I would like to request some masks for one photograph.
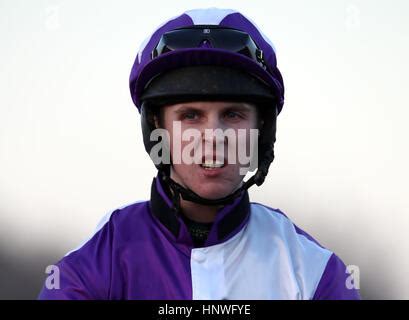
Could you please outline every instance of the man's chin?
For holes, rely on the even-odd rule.
[[[203,198],[209,199],[213,199],[211,200],[222,198],[227,196],[231,194],[234,190],[235,189],[232,189],[226,190],[225,186],[221,186],[220,188],[217,188],[217,186],[210,186],[208,187],[198,189],[196,193]]]

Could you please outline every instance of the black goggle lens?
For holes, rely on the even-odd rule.
[[[235,29],[204,26],[197,26],[189,28],[182,28],[173,30],[163,34],[159,42],[152,53],[152,58],[155,58],[164,53],[176,50],[190,48],[196,48],[207,45],[213,48],[223,49],[229,51],[242,54],[265,66],[262,51],[257,46],[251,37],[246,33]]]

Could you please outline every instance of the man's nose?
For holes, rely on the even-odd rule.
[[[220,129],[224,131],[226,129],[225,124],[221,118],[219,114],[215,113],[211,113],[207,118],[206,128],[216,130],[216,129]]]
[[[225,143],[226,138],[224,134],[225,130],[227,129],[224,123],[217,114],[211,114],[213,115],[208,116],[206,124],[202,133],[203,140],[207,143],[211,143],[215,145]]]

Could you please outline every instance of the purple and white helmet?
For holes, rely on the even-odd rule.
[[[282,76],[277,67],[276,56],[274,46],[252,22],[239,12],[228,9],[209,8],[191,10],[171,19],[162,25],[148,38],[143,43],[137,55],[130,74],[130,90],[133,102],[140,112],[144,92],[148,84],[156,77],[164,72],[185,67],[210,65],[225,67],[241,71],[251,75],[267,85],[275,99],[277,114],[281,112],[284,102],[284,88]],[[198,28],[202,27],[203,32],[211,35],[214,28],[233,29],[241,31],[249,36],[254,42],[258,49],[257,54],[258,61],[240,52],[234,52],[225,48],[210,41],[202,41],[195,46],[188,46],[166,51],[157,54],[157,47],[164,35],[173,30],[183,28]],[[225,96],[229,96],[233,92],[227,92]],[[242,88],[232,88],[236,91]],[[178,88],[172,88],[174,92]],[[179,93],[173,92],[174,96]],[[244,85],[245,89],[249,85]]]
[[[186,200],[208,205],[227,204],[254,184],[261,185],[264,181],[270,165],[274,159],[274,149],[277,115],[281,112],[284,102],[284,88],[282,76],[277,67],[276,55],[273,45],[250,20],[237,11],[226,9],[209,8],[188,11],[168,21],[158,28],[142,45],[137,55],[130,74],[130,90],[133,101],[141,114],[142,128],[145,148],[149,155],[155,142],[150,141],[150,133],[155,129],[151,114],[158,106],[181,102],[210,100],[251,102],[257,106],[263,120],[260,128],[260,136],[258,142],[258,171],[232,194],[220,199],[204,199],[194,192],[181,186],[170,178],[170,164],[155,164],[167,184],[173,191],[175,209],[179,204],[179,194]]]

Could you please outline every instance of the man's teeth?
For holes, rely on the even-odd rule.
[[[210,160],[206,160],[205,162],[201,164],[202,167],[207,168],[219,168],[224,166],[224,162],[222,161],[217,161],[219,160],[214,161]]]

